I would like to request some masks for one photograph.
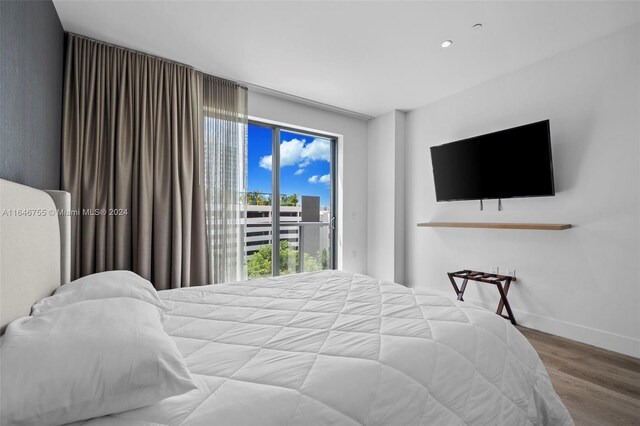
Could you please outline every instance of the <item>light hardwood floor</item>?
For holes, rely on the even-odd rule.
[[[608,351],[560,337],[522,327],[518,327],[538,352],[550,376],[556,391],[570,412],[577,426],[640,425],[640,360],[635,358]]]

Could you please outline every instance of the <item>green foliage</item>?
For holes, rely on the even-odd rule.
[[[316,256],[313,256],[307,253],[304,253],[304,272],[311,272],[318,271],[323,269],[321,265]]]
[[[268,245],[261,248],[255,253],[253,254],[248,263],[248,274],[250,278],[254,278],[271,275],[272,270],[271,265],[271,245]]]
[[[281,195],[281,206],[297,206],[298,204],[298,196],[295,192],[294,194],[288,196],[285,194]]]
[[[320,260],[322,268],[322,270],[328,269],[328,263],[329,259],[328,258],[328,254],[327,249],[322,249],[322,250],[320,253]]]
[[[280,275],[283,275],[287,273],[293,273],[297,272],[298,268],[298,251],[290,248],[289,242],[286,240],[281,240],[279,250],[279,267]]]
[[[270,194],[262,193],[258,191],[251,191],[246,193],[246,199],[248,205],[271,205],[271,198]],[[295,193],[291,195],[282,194],[280,197],[280,206],[297,206],[299,202],[299,196]]]
[[[248,261],[248,272],[249,278],[254,278],[271,275],[272,271],[271,245],[267,245],[259,249]],[[287,240],[281,240],[279,247],[279,267],[280,275],[299,272],[299,265],[298,250],[292,248]],[[314,256],[304,252],[304,272],[310,272],[328,269],[328,254],[326,249],[324,249]]]
[[[247,198],[247,204],[252,205],[271,205],[271,201],[270,197],[265,197],[265,194],[257,191],[251,191],[246,194]]]

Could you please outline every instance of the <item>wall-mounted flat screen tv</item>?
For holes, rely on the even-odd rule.
[[[430,147],[437,201],[498,199],[521,197],[555,196],[549,120],[545,120],[437,146]]]

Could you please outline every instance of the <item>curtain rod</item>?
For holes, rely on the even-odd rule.
[[[66,32],[66,34],[79,38],[85,39],[96,43],[122,50],[131,52],[149,57],[189,68],[199,72],[204,75],[229,82],[242,88],[248,90],[247,86],[231,79],[221,77],[210,74],[191,65],[149,53],[142,51],[121,46],[76,33],[70,32]]]
[[[71,32],[66,32],[65,34],[84,39],[115,48],[132,52],[190,68],[200,72],[205,75],[232,83],[246,90],[251,90],[284,99],[322,109],[364,120],[372,120],[372,116],[358,112],[338,107],[321,102],[261,86],[214,75],[190,65],[138,50],[132,49],[117,45],[90,37]]]

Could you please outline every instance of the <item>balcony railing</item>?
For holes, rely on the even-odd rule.
[[[327,230],[330,224],[327,222],[296,222],[295,226],[299,227],[298,252],[298,259],[299,271],[295,272],[302,272],[305,270],[304,266],[305,258],[304,260],[305,246],[305,230],[307,227],[312,228],[318,227],[319,228],[327,227]],[[318,248],[317,252],[321,252],[322,248],[320,243],[321,235],[319,235],[319,241]],[[327,237],[327,250],[329,249],[328,245],[328,241],[329,237],[327,232],[326,239]]]

